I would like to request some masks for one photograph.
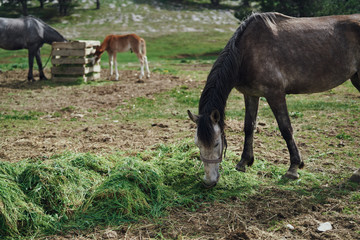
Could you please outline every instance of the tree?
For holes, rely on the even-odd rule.
[[[22,13],[25,17],[26,16],[28,15],[27,0],[18,0],[18,1],[21,5]]]
[[[40,4],[40,8],[44,9],[42,8],[44,8],[44,4],[45,0],[39,0]]]
[[[221,0],[211,0],[211,4],[214,6],[218,6],[219,5]]]
[[[276,11],[288,15],[298,17],[307,17],[328,15],[347,14],[360,13],[360,7],[359,0],[262,0],[258,1],[254,0],[244,0],[242,4],[237,12],[235,12],[235,17],[241,20],[248,16],[252,11],[269,12]],[[250,7],[253,4],[246,4],[251,2],[258,3],[258,8],[254,9]]]
[[[71,7],[72,0],[58,0],[59,6],[59,11],[60,15],[64,16],[68,15],[69,11]]]

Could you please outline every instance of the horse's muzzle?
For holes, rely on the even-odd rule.
[[[214,181],[206,181],[204,178],[203,182],[203,186],[208,189],[212,188],[216,186],[219,180],[220,176],[220,174],[218,174],[216,180]]]
[[[203,186],[207,189],[209,189],[215,187],[217,184],[217,182],[215,182],[208,184],[205,182],[203,182]]]

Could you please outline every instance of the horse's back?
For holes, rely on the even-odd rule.
[[[24,38],[24,34],[26,34],[26,24],[25,26],[24,18],[0,18],[0,48],[2,48],[8,50],[16,50],[26,48],[26,44],[23,40]]]
[[[128,51],[131,49],[136,52],[139,47],[139,43],[144,40],[142,38],[135,34],[130,34],[118,35],[110,34],[112,35],[107,35],[104,40],[104,41],[107,46],[107,51],[112,52],[123,52]]]
[[[243,49],[242,76],[246,79],[242,79],[239,89],[243,91],[252,91],[256,95],[266,95],[275,90],[287,93],[307,93],[324,91],[339,85],[354,75],[360,68],[360,15],[336,16],[309,18],[295,18],[275,13],[269,19],[254,19],[247,27],[239,41],[238,45]]]

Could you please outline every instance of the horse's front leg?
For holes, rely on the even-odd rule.
[[[109,58],[110,73],[110,78],[111,80],[111,76],[113,75],[113,56],[112,52],[108,52]]]
[[[40,78],[40,80],[47,80],[47,79],[43,71],[42,60],[41,62],[40,47],[36,52],[36,54],[35,55],[38,66]]]
[[[298,168],[302,168],[304,165],[294,139],[293,136],[293,131],[290,120],[288,112],[286,103],[285,94],[281,94],[273,93],[271,97],[266,97],[267,101],[273,112],[277,121],[279,128],[283,137],[287,144],[288,149],[290,154],[290,163],[291,161],[290,167],[284,177],[291,179],[298,179],[299,175],[297,172]]]
[[[236,170],[245,172],[246,168],[246,166],[250,166],[252,165],[254,161],[253,148],[253,142],[254,130],[256,126],[256,121],[258,109],[259,101],[259,97],[255,97],[247,96],[245,94],[245,121],[244,128],[245,136],[244,147],[240,162],[236,165]]]
[[[28,51],[28,63],[29,67],[28,74],[28,81],[35,81],[33,77],[33,67],[34,59],[35,51],[33,49],[29,48]]]

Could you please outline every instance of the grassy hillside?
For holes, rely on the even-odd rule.
[[[207,9],[202,4],[197,5],[189,3],[175,4],[155,0],[149,1],[109,0],[102,3],[100,10],[95,10],[92,1],[82,1],[69,17],[48,19],[49,24],[54,27],[69,40],[97,40],[102,41],[107,34],[120,34],[135,33],[147,40],[147,53],[149,61],[153,63],[178,59],[185,61],[195,59],[203,60],[214,59],[224,46],[237,27],[238,23],[230,9]],[[0,50],[1,62],[0,68],[3,70],[21,68],[27,68],[27,51],[21,50],[17,52]],[[132,63],[139,62],[134,54],[129,52],[118,55],[119,68],[125,67],[128,62]],[[38,6],[29,12],[46,17],[43,12],[53,11],[54,7],[45,5],[45,10],[39,11]],[[46,61],[51,48],[48,44],[42,48],[42,60]],[[102,67],[108,67],[108,57],[105,53],[102,58]],[[14,17],[14,13],[9,16]]]

